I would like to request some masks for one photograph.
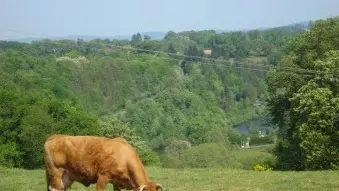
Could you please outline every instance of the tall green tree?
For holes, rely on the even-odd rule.
[[[142,37],[140,33],[139,32],[136,34],[132,35],[131,41],[131,45],[135,45],[140,42],[142,41]]]
[[[338,122],[339,118],[338,111],[338,71],[339,64],[338,60],[339,38],[339,18],[331,18],[316,22],[309,31],[303,32],[290,42],[286,48],[286,55],[281,58],[280,65],[281,70],[269,72],[268,79],[269,95],[268,104],[269,110],[272,117],[272,122],[279,127],[279,139],[275,150],[280,168],[285,169],[303,170],[304,169],[325,169],[338,168],[338,153],[339,143],[338,135],[339,129]],[[313,70],[314,72],[307,72],[307,70]]]
[[[148,41],[152,39],[151,38],[150,36],[145,34],[144,37],[144,41]]]
[[[176,33],[173,31],[168,31],[166,35],[164,37],[165,40],[172,38],[176,36]]]

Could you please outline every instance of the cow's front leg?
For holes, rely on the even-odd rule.
[[[96,191],[104,191],[106,186],[109,182],[109,180],[106,176],[102,175],[101,174],[98,178],[96,186]]]
[[[63,187],[64,187],[64,191],[66,191],[69,187],[71,190],[72,183],[73,185],[73,180],[71,179],[70,174],[68,170],[64,170],[61,178]]]

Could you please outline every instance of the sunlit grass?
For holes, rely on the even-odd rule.
[[[163,185],[166,191],[184,190],[207,191],[205,190],[248,191],[278,190],[285,191],[309,190],[320,191],[339,191],[339,171],[325,171],[291,172],[280,172],[276,171],[266,172],[258,172],[243,170],[217,169],[183,169],[181,170],[167,169],[156,167],[147,167],[147,170],[151,178],[156,180]],[[44,170],[32,170],[12,169],[0,168],[0,190],[7,191],[27,191],[46,190],[45,175]],[[95,190],[95,184],[87,188],[76,182],[72,187],[71,191],[90,190]],[[113,189],[111,185],[107,185],[106,190],[112,191]]]

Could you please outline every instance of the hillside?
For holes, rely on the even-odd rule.
[[[330,103],[326,118],[329,131],[324,133],[335,135],[337,110],[335,105],[337,98],[336,85],[331,82],[336,79],[326,76],[325,81],[319,81],[319,76],[310,76],[295,71],[311,69],[309,62],[319,64],[311,67],[326,71],[336,69],[337,49],[337,20],[318,21],[310,30],[313,36],[308,36],[303,25],[285,26],[261,31],[257,30],[217,33],[213,30],[203,31],[168,32],[162,40],[153,40],[138,33],[133,35],[130,41],[123,40],[98,39],[87,41],[82,39],[72,40],[44,40],[27,43],[0,41],[0,111],[0,166],[33,169],[42,167],[42,153],[41,146],[48,135],[55,133],[78,135],[94,135],[110,137],[123,136],[137,148],[144,164],[155,164],[170,168],[243,167],[235,158],[234,150],[244,144],[249,138],[238,133],[233,127],[252,120],[269,119],[270,125],[264,137],[248,122],[250,144],[273,144],[277,139],[287,141],[294,140],[288,132],[291,125],[299,124],[291,113],[301,117],[317,111],[307,111],[289,108],[305,102],[299,100],[313,100],[310,94],[302,94],[315,87],[324,85],[327,89],[319,89],[320,94],[331,101],[321,104]],[[280,149],[290,145],[279,142],[278,147],[270,152],[280,157],[278,164],[286,164],[279,168],[307,168],[302,165],[295,165],[293,160],[284,160],[290,151],[305,156],[308,151],[292,147],[287,150]],[[332,154],[323,169],[336,168],[336,153]],[[276,166],[276,159],[262,157],[258,162],[262,165]],[[300,135],[300,140],[306,139],[306,146],[311,150],[315,148],[310,143],[308,135],[296,131],[293,135]],[[313,150],[317,160],[311,161],[310,168],[319,168],[317,159],[324,160],[322,155],[316,155],[317,151]],[[316,129],[314,122],[301,118],[305,123],[310,130]],[[321,47],[315,44],[317,38],[323,38]],[[296,124],[286,124],[284,119],[289,118]],[[289,102],[293,95],[299,95],[293,99],[294,106]],[[329,137],[326,144],[333,145]],[[304,57],[304,50],[309,50],[308,54]],[[292,72],[280,66],[292,68]],[[210,50],[210,54],[206,53],[205,49]],[[313,82],[309,87],[304,85]]]
[[[229,148],[242,142],[241,137],[232,127],[245,121],[264,116],[264,106],[258,107],[254,105],[258,102],[262,102],[266,93],[266,88],[264,80],[265,71],[254,71],[229,67],[235,63],[226,62],[222,60],[192,59],[188,56],[194,56],[194,52],[186,52],[187,56],[179,56],[138,51],[138,47],[146,44],[151,46],[159,41],[146,41],[138,42],[131,49],[125,41],[117,41],[97,40],[88,42],[64,40],[60,41],[45,40],[34,42],[30,44],[13,42],[0,42],[1,52],[0,71],[3,77],[1,81],[3,88],[0,92],[1,100],[7,100],[1,103],[1,116],[5,117],[1,133],[4,150],[8,151],[0,155],[12,159],[6,162],[7,166],[34,168],[41,165],[41,152],[29,146],[34,145],[38,148],[49,134],[58,132],[76,134],[117,135],[111,130],[103,130],[113,125],[111,120],[115,120],[125,128],[126,124],[133,132],[132,134],[143,139],[146,146],[161,155],[162,161],[166,160],[168,149],[180,141],[189,141],[195,146],[204,143],[217,142]],[[163,47],[169,42],[175,45],[175,37],[173,41],[169,39],[161,41]],[[22,161],[22,156],[28,157],[29,160]],[[144,160],[157,161],[155,157]],[[11,110],[7,110],[8,105],[12,105]],[[33,141],[32,137],[40,137]],[[246,63],[245,67],[252,67]],[[36,152],[35,156],[29,153]],[[186,44],[180,45],[184,48]]]
[[[239,136],[232,130],[231,125],[262,116],[263,107],[253,107],[254,103],[261,100],[265,96],[264,72],[258,72],[250,75],[249,71],[232,69],[223,64],[204,65],[201,60],[195,63],[187,62],[184,67],[180,66],[178,61],[163,55],[146,54],[129,50],[109,49],[102,43],[97,44],[97,50],[87,53],[86,57],[79,56],[77,52],[72,49],[59,56],[51,55],[47,52],[41,52],[42,56],[36,56],[24,52],[29,51],[40,51],[41,45],[53,46],[54,41],[46,41],[35,44],[18,44],[17,50],[10,48],[2,53],[1,72],[6,76],[3,80],[2,99],[10,102],[3,102],[3,111],[7,113],[5,104],[14,104],[13,113],[8,115],[14,116],[22,112],[16,108],[20,103],[24,102],[28,113],[32,113],[36,106],[49,102],[46,96],[53,98],[57,102],[64,100],[72,101],[70,106],[79,108],[85,112],[90,112],[100,117],[112,116],[134,129],[137,135],[147,140],[149,148],[161,151],[174,139],[188,140],[194,144],[207,143],[210,136],[219,136],[225,145],[239,143]],[[9,121],[4,129],[18,128],[18,133],[23,133],[21,129],[26,122],[29,128],[33,121],[27,121],[25,115],[16,122]],[[55,106],[51,103],[47,108],[35,111],[48,118],[51,116],[57,120],[49,111]],[[44,121],[35,123],[42,128],[47,125]],[[62,52],[68,44],[59,44]],[[73,133],[79,133],[79,129],[74,126]],[[25,97],[17,96],[25,92]],[[13,139],[9,136],[3,139],[8,140]],[[35,98],[34,103],[28,100]],[[55,45],[52,49],[59,50]],[[81,47],[87,47],[86,42]],[[246,75],[241,75],[236,72],[241,72]]]

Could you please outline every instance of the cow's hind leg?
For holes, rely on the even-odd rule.
[[[104,191],[104,190],[106,186],[109,182],[109,180],[106,176],[102,175],[99,175],[96,186],[96,191]]]

